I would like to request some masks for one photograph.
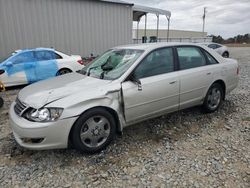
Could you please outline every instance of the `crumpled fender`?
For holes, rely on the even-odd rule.
[[[122,130],[125,125],[125,121],[122,108],[121,101],[121,97],[120,88],[115,87],[117,88],[109,88],[109,90],[104,91],[94,92],[91,96],[87,94],[88,97],[80,97],[80,94],[76,94],[73,98],[72,96],[66,97],[45,105],[45,107],[60,107],[64,108],[64,110],[60,118],[60,119],[64,119],[72,117],[76,117],[79,116],[88,110],[97,107],[103,107],[111,109],[116,112],[117,115],[120,123],[120,131]],[[84,100],[80,101],[78,100],[81,99],[86,98]],[[66,106],[62,104],[71,104]]]

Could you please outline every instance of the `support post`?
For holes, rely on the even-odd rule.
[[[206,11],[206,7],[204,7],[204,11],[202,19],[203,19],[203,25],[202,29],[203,37],[205,37],[205,25]]]
[[[137,38],[136,36],[137,40],[137,43],[139,43],[139,24],[140,20],[138,20],[137,23]]]
[[[147,22],[147,14],[145,14],[145,23],[144,36],[146,36],[146,32]]]
[[[170,17],[167,17],[168,23],[167,37],[167,43],[169,40],[169,36],[170,22]]]
[[[159,14],[155,15],[157,16],[157,29],[156,33],[157,41],[158,42],[159,28]]]

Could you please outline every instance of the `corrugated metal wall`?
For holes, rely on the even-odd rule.
[[[78,54],[84,56],[88,56],[92,53],[97,54],[101,53],[108,48],[118,45],[130,43],[132,42],[132,8],[127,5],[118,4],[84,0],[0,0],[0,57],[6,56],[9,53],[17,49],[41,47],[53,47],[60,51],[70,54]]]

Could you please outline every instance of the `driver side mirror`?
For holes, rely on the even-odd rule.
[[[142,91],[142,88],[141,81],[138,79],[132,74],[130,78],[130,81],[137,85],[138,87],[138,91]]]
[[[9,67],[13,66],[13,62],[9,61],[4,64],[8,67]]]

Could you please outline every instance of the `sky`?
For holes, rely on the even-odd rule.
[[[205,6],[207,8],[205,30],[209,34],[220,35],[224,38],[232,37],[239,34],[243,34],[250,33],[250,0],[126,0],[126,2],[130,2],[141,5],[163,9],[171,11],[171,20],[170,29],[187,30],[198,31],[202,31],[202,22],[203,10]],[[157,20],[156,16],[152,14],[148,14],[147,23],[147,28],[156,29]],[[160,29],[167,29],[167,21],[164,16],[160,16]],[[141,20],[139,27],[142,29],[144,28],[144,16]],[[136,23],[134,23],[134,28],[136,28]]]

